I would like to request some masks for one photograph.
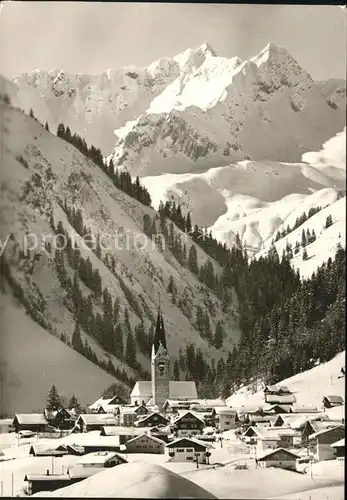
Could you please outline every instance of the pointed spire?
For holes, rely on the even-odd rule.
[[[154,349],[154,354],[156,354],[158,350],[160,343],[162,344],[165,349],[167,349],[165,332],[163,319],[161,309],[159,303],[158,310],[157,320],[156,327],[154,337],[153,345]]]

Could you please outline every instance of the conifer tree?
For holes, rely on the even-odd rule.
[[[175,360],[174,365],[173,372],[173,376],[175,381],[179,381],[180,379],[180,373],[179,364],[177,360]]]
[[[134,366],[136,362],[136,346],[132,332],[129,329],[127,336],[125,352],[125,359],[127,363],[131,366]]]
[[[189,248],[188,263],[188,267],[191,271],[192,272],[197,275],[199,270],[198,268],[197,257],[197,252],[195,246],[196,245],[191,245],[190,250]]]
[[[45,128],[48,132],[49,130],[49,126],[47,121],[45,124]]]
[[[224,338],[224,334],[222,326],[220,322],[221,321],[218,321],[216,327],[214,337],[214,347],[215,345],[216,349],[220,349],[222,347]]]
[[[46,409],[49,411],[56,411],[60,409],[61,407],[61,399],[55,385],[53,384],[50,390],[47,398]]]
[[[122,329],[121,324],[117,324],[114,335],[113,350],[114,355],[120,359],[123,359],[124,355],[124,348],[123,333]]]
[[[68,405],[68,409],[73,410],[74,410],[76,415],[79,415],[82,411],[82,409],[75,394],[73,394],[69,401]]]
[[[80,353],[83,353],[83,341],[82,343],[80,328],[78,322],[76,322],[72,337],[72,345],[75,350]]]
[[[328,215],[326,219],[325,227],[326,229],[330,227],[331,226],[333,222],[332,220],[332,216],[330,215]]]
[[[172,294],[174,291],[174,281],[172,275],[170,275],[169,282],[167,290],[169,294]]]
[[[187,234],[189,234],[190,235],[192,231],[192,225],[191,221],[190,212],[188,212],[186,219],[185,227]]]
[[[305,247],[307,243],[305,230],[303,228],[302,233],[301,242],[301,246],[304,248]]]

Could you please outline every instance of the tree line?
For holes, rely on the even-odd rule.
[[[70,128],[63,125],[65,124],[59,123],[57,130],[57,136],[76,147],[82,154],[88,158],[102,170],[112,181],[115,187],[119,189],[146,206],[151,206],[151,199],[148,190],[141,184],[138,175],[133,182],[129,172],[125,170],[119,171],[118,167],[115,170],[112,158],[108,164],[104,159],[101,150],[93,145],[89,147],[84,139],[82,138],[76,133],[72,134]]]

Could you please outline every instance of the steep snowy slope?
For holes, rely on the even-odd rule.
[[[18,304],[8,295],[1,293],[0,298],[1,360],[1,414],[13,416],[15,412],[42,412],[46,401],[46,397],[53,384],[57,386],[59,393],[69,399],[73,393],[78,394],[78,399],[83,406],[87,406],[90,402],[94,400],[110,385],[115,381],[113,377],[53,336],[26,315],[24,309],[18,308]]]
[[[128,123],[125,136],[124,127],[110,159],[120,166],[127,167],[132,173],[144,176],[167,172],[175,173],[196,172],[250,157],[255,160],[299,161],[303,152],[317,148],[325,141],[343,129],[345,122],[345,85],[343,81],[314,82],[310,76],[285,49],[270,43],[259,54],[248,61],[243,62],[236,57],[229,59],[219,57],[205,44],[197,49],[185,51],[186,63],[179,76],[154,99],[145,114]]]
[[[339,378],[341,367],[345,367],[345,352],[341,352],[330,361],[319,365],[305,372],[296,375],[280,382],[280,384],[284,385],[295,394],[296,399],[298,406],[313,406],[318,408],[322,408],[322,400],[325,395],[335,395],[342,396],[345,400],[345,377]],[[241,407],[242,405],[252,407],[264,404],[264,392],[260,390],[254,394],[246,387],[229,397],[226,402],[230,407]],[[331,409],[332,413],[334,415],[333,409]]]
[[[301,245],[298,253],[294,255],[290,262],[295,269],[299,269],[301,276],[306,278],[311,276],[316,269],[330,258],[333,259],[337,250],[339,244],[344,248],[346,244],[346,195],[341,199],[335,201],[310,218],[304,223],[284,237],[275,242],[275,246],[280,257],[283,251],[289,244],[294,250],[297,243],[301,244],[302,231],[316,233],[316,240],[306,245],[307,259],[304,261],[303,254],[304,250]],[[282,226],[280,226],[279,231],[283,229],[288,225],[293,228],[295,214],[300,217],[298,208],[287,218]],[[315,201],[324,200],[326,204],[328,193],[326,189],[318,192],[322,196],[315,196]],[[255,255],[256,258],[269,250],[271,244],[268,240],[264,245],[264,250]],[[328,217],[332,217],[332,225],[326,229],[326,222]],[[302,204],[307,207],[305,211],[308,213],[308,203]],[[316,206],[323,206],[318,203]]]
[[[237,317],[234,310],[222,314],[220,301],[186,269],[182,267],[166,247],[163,251],[146,238],[143,232],[143,217],[146,213],[153,219],[155,212],[116,189],[110,179],[94,164],[89,161],[72,146],[46,131],[43,126],[20,111],[0,101],[1,147],[2,162],[1,177],[1,216],[2,220],[0,238],[6,245],[5,255],[14,278],[21,287],[25,297],[32,305],[44,327],[58,337],[64,334],[67,340],[71,338],[75,323],[67,297],[60,284],[51,253],[44,244],[45,237],[52,241],[51,219],[57,225],[61,220],[65,230],[80,243],[81,239],[70,224],[64,209],[64,202],[82,209],[84,224],[95,235],[109,234],[111,241],[108,249],[102,251],[102,261],[85,245],[81,247],[81,256],[90,259],[93,269],[98,269],[102,282],[102,289],[107,288],[113,300],[118,297],[120,304],[120,319],[124,318],[125,308],[129,310],[131,326],[135,327],[143,317],[147,332],[156,313],[159,292],[168,339],[169,350],[174,358],[180,346],[184,349],[186,343],[192,342],[210,356],[218,358],[239,336]],[[209,346],[195,328],[196,308],[203,303],[211,311],[210,319],[213,332],[218,319],[223,321],[227,337],[220,352]],[[98,358],[106,362],[110,359],[115,367],[125,371],[133,377],[135,372],[112,355],[107,355],[94,338],[87,339]],[[190,320],[172,300],[166,290],[171,275],[174,279],[178,292],[177,299],[182,298],[190,311]],[[84,297],[91,296],[94,312],[102,312],[102,304],[94,299],[89,288],[82,286]],[[144,370],[149,370],[149,359],[139,352],[138,359]],[[105,263],[106,253],[115,259],[114,273]],[[41,369],[31,357],[27,362],[35,374]],[[199,265],[207,260],[206,254],[197,247]],[[29,248],[37,241],[38,247],[26,253],[24,246],[26,234]],[[26,345],[24,340],[17,347],[25,352]],[[73,281],[74,271],[68,267],[68,275]],[[186,236],[187,250],[192,241]],[[82,330],[82,341],[88,336]],[[219,273],[219,266],[214,262],[215,270]],[[232,308],[237,309],[236,297]],[[26,331],[24,327],[22,333],[24,339]],[[30,385],[30,378],[24,382]]]

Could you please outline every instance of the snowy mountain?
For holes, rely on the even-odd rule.
[[[314,82],[310,76],[285,49],[270,43],[257,55],[244,62],[236,56],[230,59],[219,56],[207,42],[196,48],[188,49],[172,58],[162,58],[145,68],[128,68],[109,70],[99,75],[68,74],[60,70],[38,71],[15,78],[17,104],[28,112],[31,106],[41,122],[47,121],[54,130],[60,121],[86,139],[89,144],[94,144],[119,166],[128,168],[132,175],[154,175],[164,172],[168,173],[197,172],[247,158],[258,160],[299,161],[303,153],[316,149],[328,139],[342,130],[345,124],[345,81]]]
[[[311,257],[306,262],[302,262],[302,249],[291,263],[306,275],[311,273],[336,250],[337,242],[345,246],[345,205],[346,159],[345,152],[346,130],[326,141],[320,151],[304,153],[301,163],[265,162],[244,161],[217,168],[212,168],[203,173],[169,174],[144,177],[142,180],[151,194],[154,206],[158,206],[161,200],[173,200],[181,205],[185,211],[190,211],[194,222],[211,230],[214,237],[230,246],[235,244],[237,233],[250,256],[262,255],[269,249],[276,233],[294,227],[296,219],[318,206],[324,209],[298,228],[276,241],[276,247],[280,256],[287,243],[295,245],[296,241],[300,241],[302,229],[315,230],[318,239],[307,247]],[[334,224],[329,230],[325,230],[325,223],[328,215],[333,216]]]
[[[110,157],[116,165],[128,168],[131,173],[143,176],[170,173],[196,172],[246,159],[294,162],[300,160],[302,154],[309,150],[316,149],[325,141],[342,130],[345,124],[345,83],[341,81],[314,82],[310,76],[285,49],[270,43],[256,56],[245,62],[236,57],[228,59],[220,57],[206,44],[194,50],[189,50],[173,59],[181,62],[180,75],[155,98],[145,113],[115,131],[119,139]]]
[[[119,317],[123,320],[127,307],[131,328],[135,328],[143,318],[146,335],[156,315],[159,292],[170,353],[174,359],[180,347],[184,350],[187,343],[192,343],[209,357],[220,359],[239,337],[237,314],[237,298],[229,310],[223,312],[221,301],[186,268],[181,266],[170,250],[153,244],[143,233],[143,219],[146,214],[154,219],[156,212],[116,188],[104,172],[72,146],[48,132],[42,125],[19,110],[0,100],[1,148],[3,166],[1,173],[1,212],[2,220],[0,237],[3,255],[10,269],[3,293],[17,297],[34,318],[22,310],[15,337],[11,329],[12,319],[18,308],[12,305],[2,326],[2,337],[10,339],[2,344],[6,349],[6,364],[2,365],[5,401],[11,401],[11,407],[2,406],[2,411],[36,410],[54,382],[61,392],[69,397],[74,390],[78,393],[81,378],[87,380],[90,362],[74,351],[75,358],[66,357],[66,361],[80,366],[79,378],[57,377],[53,369],[42,379],[43,366],[36,356],[26,358],[27,344],[37,345],[36,339],[45,331],[48,336],[60,338],[70,345],[76,320],[69,295],[63,287],[58,270],[58,263],[43,237],[53,238],[52,225],[56,228],[60,220],[65,231],[79,243],[81,257],[90,261],[93,271],[99,273],[103,291],[106,287],[112,298],[119,298]],[[98,256],[85,245],[81,245],[81,239],[71,224],[65,203],[82,211],[84,224],[95,236],[105,234],[121,238]],[[195,324],[197,306],[203,304],[209,312],[212,332],[219,320],[223,322],[226,338],[222,349],[218,351],[202,338]],[[81,330],[82,343],[87,341],[94,353],[105,366],[109,363],[129,377],[138,378],[138,372],[100,346],[100,341]],[[91,402],[102,385],[106,388],[111,380],[117,380],[96,369],[95,377],[98,382],[85,386],[83,405]],[[79,280],[83,296],[96,315],[103,312],[102,298],[97,300],[89,287]],[[55,365],[51,358],[56,356],[53,342],[46,341],[47,349],[42,357],[48,365]],[[149,373],[149,357],[138,348],[137,359],[143,372]],[[171,275],[177,289],[176,306],[167,290]],[[75,272],[64,256],[64,266],[72,284]],[[197,246],[197,259],[200,266],[208,260],[207,255]],[[27,391],[28,384],[34,384],[38,392]],[[186,243],[188,251],[192,243],[186,234]],[[217,274],[220,267],[210,259]],[[114,263],[114,269],[110,268],[111,255]],[[40,384],[36,384],[37,377],[41,377]],[[96,330],[103,333],[103,326]],[[128,240],[122,237],[126,233]]]

